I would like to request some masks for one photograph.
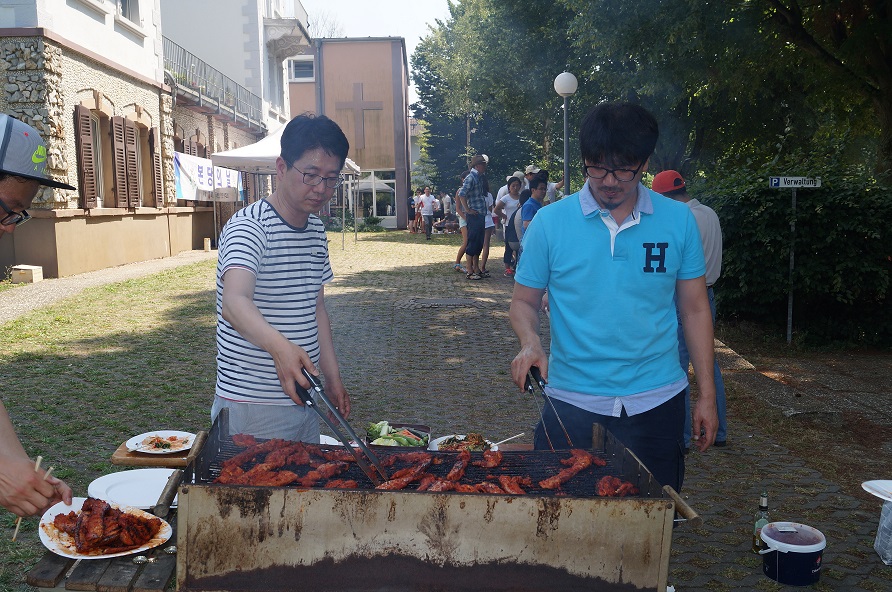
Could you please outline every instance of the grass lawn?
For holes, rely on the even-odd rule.
[[[119,444],[133,435],[156,429],[198,430],[207,428],[215,378],[214,309],[214,260],[167,271],[143,278],[86,290],[82,294],[51,307],[40,309],[0,328],[0,381],[3,399],[30,456],[43,455],[43,467],[55,466],[54,474],[70,483],[76,495],[85,495],[88,483],[101,475],[123,469],[108,461]],[[24,520],[17,543],[10,542],[16,517],[0,509],[0,590],[25,590],[24,573],[45,552],[36,535],[37,518]]]

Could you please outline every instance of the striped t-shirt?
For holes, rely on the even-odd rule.
[[[304,228],[297,228],[287,224],[265,199],[239,210],[227,223],[220,236],[216,282],[217,332],[217,396],[234,401],[286,405],[295,403],[283,392],[271,355],[243,338],[222,316],[223,275],[231,268],[247,269],[256,276],[253,302],[270,325],[307,352],[314,364],[319,361],[318,327],[315,313],[317,296],[322,286],[333,279],[328,256],[327,241],[323,223],[312,214]]]

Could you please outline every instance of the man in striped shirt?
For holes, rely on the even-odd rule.
[[[229,408],[231,433],[246,433],[262,438],[281,438],[319,443],[319,420],[314,411],[303,406],[295,390],[295,382],[310,388],[300,369],[325,376],[325,392],[346,418],[350,411],[350,399],[340,377],[324,295],[324,285],[333,280],[324,226],[315,214],[330,200],[341,181],[340,173],[348,153],[349,143],[336,123],[324,116],[301,115],[290,120],[281,137],[281,155],[277,160],[277,189],[273,194],[236,212],[221,232],[217,272],[217,373],[216,394],[211,414],[214,420],[221,409]]]

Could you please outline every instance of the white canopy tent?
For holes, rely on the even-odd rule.
[[[276,174],[275,162],[281,152],[281,136],[286,126],[282,125],[279,129],[256,142],[252,144],[229,150],[212,154],[211,159],[214,165],[252,173],[267,174]],[[361,168],[348,158],[342,172],[346,174],[358,175]]]
[[[213,165],[251,173],[264,174],[276,174],[276,160],[281,152],[281,137],[286,125],[283,126],[255,143],[237,148],[212,154],[211,158]],[[357,176],[362,169],[348,157],[342,170],[342,174]],[[342,236],[345,226],[345,215],[346,207],[342,207]],[[352,202],[352,195],[347,201]]]

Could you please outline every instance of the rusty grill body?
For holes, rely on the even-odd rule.
[[[592,467],[579,473],[558,492],[532,487],[527,495],[498,495],[376,490],[356,466],[336,478],[355,479],[363,489],[339,490],[213,484],[222,462],[243,450],[232,445],[225,414],[220,415],[196,461],[187,468],[179,493],[177,586],[180,591],[310,590],[314,592],[429,591],[665,590],[675,505],[641,463],[613,437],[596,426],[595,441],[604,445],[593,450],[608,461],[607,467]],[[560,462],[568,452],[524,451],[504,453],[503,465],[493,470],[470,466],[462,482],[476,483],[493,474],[530,475],[534,483],[565,468]],[[637,498],[600,498],[595,495],[595,482],[608,473],[635,483],[642,493]],[[443,477],[458,455],[440,451],[444,462],[429,471]]]

